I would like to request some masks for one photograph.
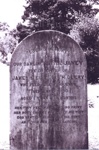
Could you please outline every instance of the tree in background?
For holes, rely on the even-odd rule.
[[[84,52],[86,55],[87,60],[87,64],[88,68],[87,66],[88,82],[91,83],[97,83],[99,79],[99,22],[98,20],[94,18],[90,18],[82,16],[79,20],[73,27],[73,28],[70,33],[70,36],[75,39],[82,48]]]
[[[25,38],[25,37],[33,32],[41,30],[50,30],[48,29],[57,30],[63,32],[67,34],[69,33],[72,28],[73,24],[75,24],[78,19],[79,15],[83,14],[84,15],[89,15],[92,7],[90,4],[87,4],[87,0],[26,0],[27,4],[27,5],[25,8],[24,14],[22,17],[23,21],[28,25],[22,24],[18,24],[17,28],[19,35],[19,41],[20,41]]]
[[[18,43],[17,34],[16,30],[10,30],[10,28],[7,23],[1,22],[0,23],[0,60],[1,62],[9,64],[11,56],[11,55],[13,52],[15,48],[17,43]]]
[[[99,10],[97,9],[93,9],[93,5],[98,4],[98,0],[49,0],[26,0],[27,6],[26,4],[24,14],[22,17],[24,23],[22,24],[18,24],[17,27],[19,39],[19,42],[25,38],[25,37],[33,32],[41,30],[49,30],[49,29],[53,30],[57,30],[69,35],[73,38],[79,43],[83,50],[86,55],[88,67],[88,82],[90,83],[94,83],[98,82],[99,74],[99,53],[98,49],[99,43],[98,31],[99,25],[97,24],[99,23],[94,20],[94,16],[96,15]]]

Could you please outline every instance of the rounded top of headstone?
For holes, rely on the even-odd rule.
[[[53,49],[51,48],[57,49],[57,50],[61,48],[61,51],[65,51],[69,50],[70,51],[74,51],[73,53],[74,55],[78,53],[83,57],[85,57],[83,52],[79,45],[70,37],[63,33],[58,31],[52,30],[44,30],[40,31],[33,33],[25,38],[24,40],[20,42],[18,46],[16,48],[12,56],[11,62],[15,60],[15,58],[18,58],[19,61],[21,56],[22,59],[22,55],[28,55],[32,52],[47,49],[45,50],[49,49]]]

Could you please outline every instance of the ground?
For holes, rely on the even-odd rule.
[[[9,115],[10,107],[9,94],[10,96],[9,76],[9,67],[5,65],[0,63],[0,150],[9,150],[9,142],[10,124],[9,126],[10,119]],[[87,94],[88,92],[88,124],[89,142],[89,149],[99,150],[99,117],[99,84],[95,84],[95,85],[88,84],[87,89],[88,89]]]
[[[98,130],[99,126],[99,84],[91,85],[89,83],[88,88],[88,105],[89,103],[88,110],[88,124],[89,140],[89,149],[99,150],[99,128]]]

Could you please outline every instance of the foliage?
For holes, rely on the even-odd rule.
[[[88,82],[89,82],[93,83],[98,82],[99,72],[99,53],[98,49],[99,45],[99,24],[95,19],[94,21],[94,16],[96,15],[99,10],[97,9],[93,9],[93,4],[98,4],[98,0],[49,0],[26,0],[27,6],[26,4],[24,14],[22,17],[24,23],[22,25],[21,23],[17,25],[18,34],[19,38],[19,42],[25,38],[25,37],[33,32],[41,30],[49,30],[49,29],[53,30],[57,30],[65,33],[68,34],[78,42],[86,55],[88,67]]]
[[[73,38],[79,43],[86,55],[87,60],[87,64],[88,68],[87,67],[88,75],[88,82],[91,83],[97,83],[99,79],[99,24],[98,20],[94,19],[96,18],[81,17],[81,18],[74,26],[70,33],[70,36]]]
[[[4,62],[2,63],[7,63],[7,65],[10,61],[11,54],[12,54],[14,50],[18,40],[17,37],[16,30],[10,30],[10,28],[7,23],[4,23],[0,22],[0,61]]]
[[[28,24],[26,25],[22,24],[18,24],[17,28],[19,32],[20,41],[32,32],[38,31],[41,30],[50,30],[48,29],[57,30],[63,32],[67,34],[69,33],[72,28],[73,24],[78,20],[79,15],[83,14],[84,16],[85,14],[89,15],[91,10],[91,5],[89,5],[87,4],[87,0],[26,0],[27,4],[25,7],[24,15],[22,16],[23,22]]]

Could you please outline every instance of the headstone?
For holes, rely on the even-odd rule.
[[[60,32],[54,31],[40,31],[29,36],[21,42],[14,52],[11,62],[10,71],[10,81],[11,99],[10,103],[11,109],[11,122],[10,126],[11,130],[10,140],[11,150],[30,150],[47,149],[45,150],[54,149],[88,149],[88,139],[87,116],[87,89],[86,64],[86,60],[83,52],[76,42],[69,37],[64,34]]]

